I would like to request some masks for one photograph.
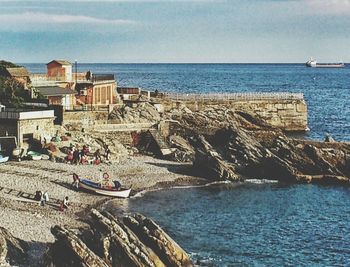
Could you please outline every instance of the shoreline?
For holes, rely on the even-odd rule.
[[[121,201],[128,201],[128,199],[117,199],[81,192],[77,192],[70,188],[72,172],[77,172],[82,177],[88,173],[96,177],[100,170],[107,171],[120,180],[126,186],[133,184],[133,197],[142,195],[149,191],[171,188],[175,186],[189,186],[204,185],[207,180],[197,177],[183,174],[187,168],[186,164],[177,163],[145,156],[139,156],[126,159],[122,162],[109,165],[101,164],[100,166],[90,165],[72,165],[61,163],[53,163],[45,160],[35,161],[10,162],[0,165],[2,174],[0,178],[0,187],[15,189],[27,193],[35,194],[36,190],[48,191],[50,199],[63,199],[67,194],[72,204],[67,211],[62,212],[58,210],[58,204],[51,201],[43,207],[37,202],[19,201],[21,198],[4,190],[0,190],[0,214],[2,218],[0,226],[6,228],[16,237],[31,243],[53,243],[54,237],[50,231],[51,227],[57,224],[68,225],[72,228],[86,227],[85,219],[92,208],[101,208],[109,202],[114,200]]]

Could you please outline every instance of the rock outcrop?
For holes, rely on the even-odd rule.
[[[91,210],[90,229],[86,229],[78,234],[68,229],[58,226],[51,229],[56,238],[56,242],[51,247],[46,258],[46,264],[49,266],[100,266],[141,267],[145,266],[154,267],[167,267],[194,266],[186,252],[159,227],[156,223],[140,214],[129,216],[119,219],[106,212],[101,213],[96,210]]]
[[[147,123],[151,122],[156,123],[160,121],[160,115],[156,108],[152,105],[147,102],[141,102],[136,104],[132,107],[125,105],[121,107],[115,108],[109,115],[109,120],[114,122],[115,123]]]
[[[171,135],[175,133],[191,143],[195,156],[193,161],[195,168],[215,180],[240,180],[246,177],[257,179],[273,179],[285,182],[303,182],[326,183],[349,184],[350,172],[349,162],[350,144],[338,142],[318,142],[290,139],[282,131],[267,124],[257,117],[247,113],[239,112],[223,107],[213,107],[199,112],[173,111],[168,116],[177,122],[173,127]]]
[[[12,236],[10,232],[4,228],[0,227],[0,266],[12,266],[25,265],[27,258],[26,250],[27,252],[28,247],[27,243]]]

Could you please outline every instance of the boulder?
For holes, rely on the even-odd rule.
[[[27,252],[28,248],[28,247],[27,243],[14,237],[9,231],[2,227],[0,227],[0,266],[12,266],[25,265],[27,258],[26,250]]]
[[[122,219],[117,218],[106,212],[99,212],[93,209],[91,213],[91,219],[89,220],[90,228],[76,233],[59,225],[52,228],[52,232],[55,236],[56,240],[47,253],[45,262],[46,266],[60,267],[67,266],[97,266],[140,267],[168,267],[193,266],[192,262],[184,250],[173,240],[155,223],[151,220],[141,215],[127,216]]]
[[[209,143],[203,136],[199,136],[195,138],[194,137],[192,143],[195,148],[195,158],[193,164],[194,168],[201,173],[210,179],[215,180],[225,180],[238,181],[242,179],[235,171],[234,166],[223,159],[220,155]]]
[[[154,251],[165,264],[165,266],[188,267],[194,266],[186,252],[169,236],[152,220],[140,214],[136,214],[133,216],[128,216],[124,217],[123,221],[127,227],[128,227],[138,236],[140,240]]]

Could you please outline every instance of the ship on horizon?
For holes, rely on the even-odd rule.
[[[323,68],[340,68],[345,67],[345,64],[343,62],[335,63],[317,63],[317,61],[315,59],[311,58],[306,62],[306,66],[308,67]]]

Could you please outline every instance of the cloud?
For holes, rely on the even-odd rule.
[[[0,15],[0,24],[7,24],[11,23],[18,24],[39,24],[43,23],[48,24],[62,24],[77,23],[89,24],[118,25],[126,25],[135,24],[135,21],[119,19],[105,19],[79,15],[65,15],[44,13],[30,12],[27,12],[19,14],[4,14]]]
[[[99,18],[95,17],[78,15],[55,14],[35,12],[23,12],[25,13],[11,14],[0,14],[0,30],[4,31],[25,32],[58,31],[64,32],[65,31],[79,30],[88,27],[92,30],[103,31],[114,30],[120,30],[123,28],[138,25],[138,22],[132,20]]]
[[[350,0],[326,0],[328,1],[320,0],[306,0],[305,2],[312,10],[313,11],[321,14],[346,15],[350,15]]]

